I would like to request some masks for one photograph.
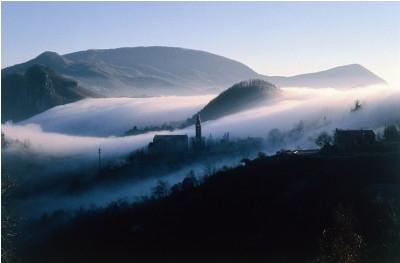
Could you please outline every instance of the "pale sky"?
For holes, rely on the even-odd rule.
[[[203,50],[228,57],[244,63],[259,73],[269,75],[292,75],[320,70],[344,64],[359,63],[366,67],[391,83],[400,83],[400,2],[308,2],[226,3],[147,2],[67,2],[60,3],[38,2],[34,3],[20,2],[2,2],[2,68],[29,60],[46,51],[54,51],[62,54],[88,49],[142,46],[173,46]]]

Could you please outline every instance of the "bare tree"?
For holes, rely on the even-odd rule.
[[[399,135],[399,133],[397,127],[394,125],[390,125],[386,127],[385,126],[384,132],[384,136],[385,140],[392,141],[398,139]]]

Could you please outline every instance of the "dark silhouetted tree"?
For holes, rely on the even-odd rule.
[[[13,191],[14,192],[16,185],[14,181],[7,172],[3,170],[1,180],[1,199],[2,197],[1,206],[1,244],[1,257],[2,261],[7,262],[17,262],[16,258],[17,258],[15,246],[18,236],[17,226],[20,222],[19,218],[12,215],[11,211],[10,202]]]
[[[315,139],[315,143],[320,147],[325,147],[323,146],[328,145],[332,144],[333,140],[332,136],[327,133],[325,131],[318,135],[319,136]]]
[[[284,136],[282,132],[279,129],[275,128],[271,130],[270,130],[267,137],[267,142],[273,146],[280,146],[284,141]]]
[[[192,169],[184,179],[182,182],[182,187],[184,190],[193,188],[193,187],[197,186],[198,183],[193,170]]]
[[[362,106],[359,100],[356,100],[354,106],[351,110],[351,112],[355,112],[361,110]]]
[[[305,130],[305,125],[304,121],[301,120],[296,124],[295,125],[292,129],[287,132],[287,135],[288,139],[293,140],[291,141],[296,141],[303,137]]]
[[[395,125],[391,125],[386,127],[385,126],[384,133],[384,138],[389,141],[393,141],[398,139],[399,135],[399,133],[397,127]]]
[[[159,199],[167,196],[169,192],[169,188],[167,182],[166,182],[162,180],[158,180],[157,184],[152,190],[152,196],[157,199]]]
[[[257,158],[265,158],[268,156],[263,152],[259,152],[257,156],[259,157]]]

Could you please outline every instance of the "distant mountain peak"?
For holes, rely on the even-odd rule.
[[[36,60],[36,63],[42,64],[48,66],[57,66],[55,67],[66,66],[67,64],[67,60],[62,56],[55,52],[51,51],[45,51],[35,58],[34,60]]]
[[[326,87],[337,88],[349,88],[365,86],[377,84],[385,84],[387,82],[363,66],[355,63],[355,64],[342,65],[325,70],[317,72],[303,74],[287,77],[282,77],[276,76],[266,77],[268,80],[282,87],[298,86],[316,88],[322,88]]]
[[[366,68],[364,67],[360,64],[356,63],[352,63],[352,64],[343,65],[343,67],[347,67],[345,66],[352,67]]]
[[[367,74],[376,79],[377,83],[378,82],[386,83],[386,81],[378,76],[368,69],[362,65],[360,64],[348,64],[350,65],[345,65],[333,68],[332,70],[337,69],[337,70],[339,69],[351,71],[356,72]]]
[[[354,63],[355,64],[350,64],[338,66],[325,70],[324,70],[320,72],[329,71],[361,71],[368,72],[374,74],[366,68],[360,64]],[[314,72],[317,73],[319,72]]]
[[[35,58],[41,58],[56,57],[60,57],[62,56],[57,53],[58,52],[51,51],[44,51],[44,52],[40,54]]]

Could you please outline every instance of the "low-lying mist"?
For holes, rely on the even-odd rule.
[[[6,138],[12,141],[20,141],[3,150],[4,169],[21,184],[48,183],[54,181],[53,185],[61,184],[66,176],[90,176],[96,170],[98,159],[98,149],[102,148],[102,162],[123,163],[127,155],[136,150],[147,146],[155,134],[167,133],[195,135],[193,125],[182,130],[154,132],[139,135],[120,137],[107,136],[111,134],[120,134],[133,126],[160,125],[166,122],[183,120],[190,117],[215,96],[205,96],[122,99],[92,99],[57,107],[18,124],[7,123],[1,126]],[[203,123],[203,135],[207,137],[220,138],[228,131],[232,138],[253,136],[266,139],[265,152],[269,154],[281,148],[315,148],[314,138],[323,131],[332,134],[335,128],[350,129],[373,129],[378,132],[387,124],[400,124],[400,89],[384,85],[355,88],[346,90],[301,88],[297,87],[283,88],[283,96],[273,103],[267,103],[263,106]],[[75,208],[81,204],[92,202],[102,205],[119,197],[134,196],[148,192],[151,186],[155,184],[157,177],[140,182],[135,181],[129,184],[121,184],[118,189],[93,189],[77,197],[70,196],[68,200],[61,196],[53,199],[65,200],[48,205],[53,209],[73,202]],[[272,131],[278,131],[285,137],[277,146],[268,141]],[[171,178],[183,178],[173,176],[186,173],[192,167],[184,167],[179,171],[167,175]],[[44,206],[48,197],[42,195],[37,203]],[[360,100],[361,108],[352,112],[356,100]],[[236,159],[226,159],[220,163],[232,164]],[[202,168],[201,162],[194,165]]]
[[[288,148],[297,147],[315,147],[314,141],[308,139],[324,130],[332,134],[335,128],[348,129],[372,129],[377,130],[389,124],[400,123],[400,90],[396,88],[383,85],[357,88],[346,90],[327,89],[291,88],[283,88],[283,96],[278,102],[251,110],[228,116],[222,119],[211,121],[205,125],[205,130],[217,136],[229,131],[232,136],[258,136],[265,137],[273,129],[278,129],[282,131],[287,131],[295,129],[301,124],[303,126],[301,138],[294,144],[283,146]],[[361,103],[361,109],[352,111],[357,100]]]
[[[85,99],[77,102],[55,107],[33,117],[19,123],[20,124],[38,124],[45,132],[53,132],[72,135],[95,136],[115,136],[123,134],[134,126],[141,128],[148,126],[159,125],[160,121],[165,122],[169,122],[180,121],[192,115],[202,108],[209,101],[214,98],[214,95],[203,95],[201,96],[172,96],[160,97],[138,98],[115,98]]]
[[[216,120],[203,123],[203,135],[207,137],[211,135],[216,138],[221,137],[225,132],[229,132],[232,137],[244,137],[251,136],[266,137],[271,129],[277,128],[283,131],[293,129],[301,120],[309,131],[308,135],[324,130],[331,132],[336,128],[353,129],[378,129],[388,124],[400,122],[400,89],[387,86],[371,86],[346,90],[297,88],[285,88],[281,99],[272,104],[235,114]],[[93,125],[78,125],[74,127],[76,133],[85,134],[96,131],[96,127],[115,127],[122,124],[130,127],[141,124],[146,118],[150,118],[155,125],[160,125],[170,120],[182,120],[191,115],[212,97],[199,96],[201,97],[184,97],[186,101],[182,104],[177,103],[177,97],[158,98],[153,102],[156,109],[150,107],[151,103],[147,101],[144,108],[139,102],[137,107],[131,106],[127,108],[125,104],[121,104],[122,110],[117,110],[119,104],[109,100],[104,106],[107,110],[110,106],[115,109],[115,113],[110,112],[104,116],[90,115],[91,107],[82,107],[85,103],[94,104],[94,112],[105,112],[102,108],[104,99],[98,102],[86,101],[70,104],[45,112],[46,119],[42,113],[20,124],[13,124],[7,123],[2,126],[2,130],[8,138],[27,142],[34,153],[62,157],[97,158],[97,149],[102,147],[104,159],[120,157],[130,152],[147,145],[152,139],[154,135],[162,133],[187,134],[193,137],[194,131],[193,127],[188,127],[182,130],[154,132],[132,136],[119,137],[77,136],[62,131],[60,127],[66,127],[77,118],[76,123],[86,122],[90,116]],[[171,116],[174,106],[177,112],[190,106],[192,98],[195,104],[190,111],[181,111],[179,116]],[[47,132],[43,127],[58,124],[57,132]],[[356,112],[351,111],[356,100],[360,101],[362,108]],[[40,124],[24,124],[33,120],[37,120],[42,117]],[[312,142],[304,147],[313,147]],[[130,121],[126,120],[126,115],[130,115]],[[59,116],[61,111],[65,120]],[[163,112],[168,107],[170,111]],[[144,113],[139,115],[136,111]],[[62,107],[69,109],[64,111]]]

